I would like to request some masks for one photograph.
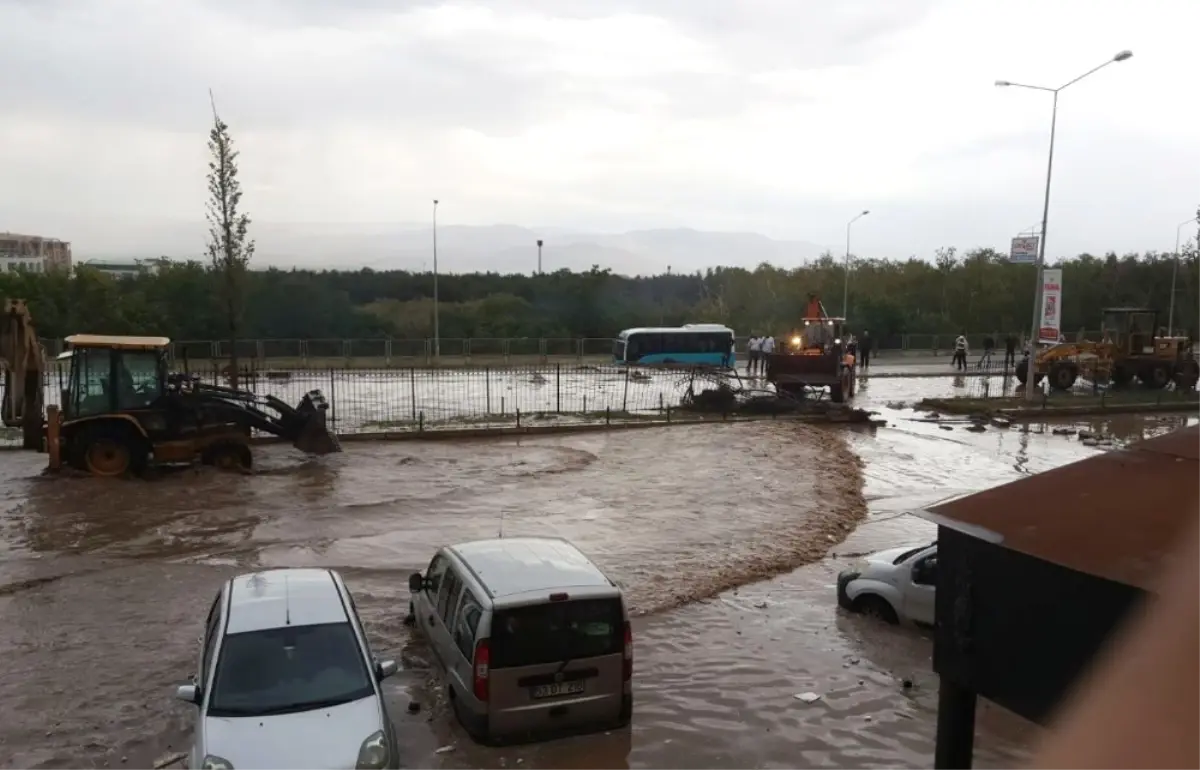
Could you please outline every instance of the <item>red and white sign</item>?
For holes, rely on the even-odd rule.
[[[1043,269],[1043,276],[1041,319],[1039,333],[1039,341],[1045,343],[1053,343],[1058,341],[1061,331],[1062,269]]]

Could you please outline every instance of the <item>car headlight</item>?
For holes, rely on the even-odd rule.
[[[233,765],[227,760],[221,757],[213,755],[206,755],[203,760],[200,766],[202,770],[233,770]]]
[[[360,747],[356,764],[356,768],[360,770],[380,770],[386,766],[388,759],[388,746],[386,737],[383,731],[377,731],[365,739]]]

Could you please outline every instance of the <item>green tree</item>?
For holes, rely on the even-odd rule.
[[[238,156],[227,124],[220,118],[213,102],[213,126],[209,134],[208,146],[210,157],[207,181],[209,195],[206,216],[209,226],[207,253],[213,271],[219,275],[217,295],[224,311],[227,335],[230,345],[230,379],[232,387],[238,388],[238,360],[237,343],[245,307],[245,288],[247,268],[255,249],[255,242],[247,237],[251,219],[240,208],[242,193],[238,172]]]

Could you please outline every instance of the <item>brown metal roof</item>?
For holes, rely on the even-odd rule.
[[[1005,547],[1080,571],[1149,590],[1164,558],[1178,546],[1179,539],[1200,515],[1200,426],[1192,426],[981,492],[936,505],[925,516],[941,525],[1000,543]]]
[[[78,334],[66,337],[65,342],[72,347],[97,347],[123,349],[158,349],[166,347],[170,344],[170,339],[166,337],[133,336]]]

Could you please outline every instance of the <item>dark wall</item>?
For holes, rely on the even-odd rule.
[[[944,528],[939,526],[934,669],[942,676],[953,679],[981,695],[1033,721],[1043,724],[1128,613],[1145,595],[1140,589],[1082,573]]]

